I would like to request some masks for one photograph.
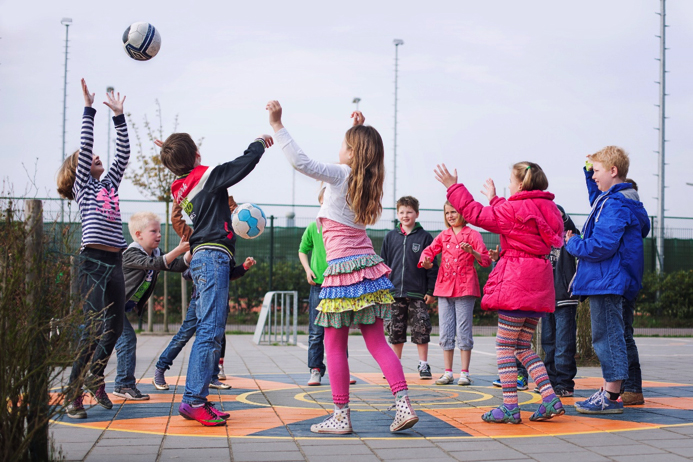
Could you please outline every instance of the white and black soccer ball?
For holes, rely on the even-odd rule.
[[[122,38],[125,50],[130,57],[139,61],[146,61],[156,56],[160,49],[161,43],[161,38],[159,33],[153,25],[145,22],[136,22],[129,26],[125,31]]]
[[[247,239],[253,239],[258,237],[263,233],[266,222],[266,217],[263,211],[257,205],[250,203],[245,203],[238,206],[234,211],[232,217],[232,226],[235,233],[242,238]]]

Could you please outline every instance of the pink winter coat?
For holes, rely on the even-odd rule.
[[[447,198],[468,223],[500,235],[501,257],[485,285],[481,306],[484,310],[520,310],[553,313],[555,305],[555,297],[552,266],[548,257],[552,247],[560,248],[563,244],[563,223],[561,215],[553,200],[555,195],[546,191],[521,191],[507,199],[496,196],[486,208],[475,200],[463,184],[455,184],[448,189]]]
[[[490,266],[491,260],[480,233],[466,226],[456,235],[451,227],[441,232],[426,249],[422,252],[419,263],[419,268],[427,256],[431,261],[442,251],[441,262],[433,296],[444,297],[480,296],[480,289],[478,277],[474,265],[475,259],[473,255],[463,250],[460,243],[469,243],[473,249],[482,255],[480,265],[484,267]]]

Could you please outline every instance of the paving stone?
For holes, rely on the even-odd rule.
[[[268,462],[297,461],[305,461],[305,457],[298,451],[263,452],[257,451],[255,452],[249,452],[233,453],[233,460],[236,462]]]
[[[612,460],[607,457],[584,450],[580,450],[572,452],[546,453],[537,451],[532,453],[533,458],[540,462],[599,462]]]
[[[517,460],[532,460],[531,458],[510,449],[502,449],[504,450],[484,451],[475,451],[449,452],[450,456],[460,461],[496,461]]]
[[[209,448],[209,449],[202,451],[198,449],[166,449],[162,450],[159,461],[168,461],[172,460],[183,461],[196,461],[205,460],[203,461],[226,462],[231,460],[231,459],[228,449],[220,448]],[[121,461],[123,462],[130,462],[129,461]]]
[[[667,452],[662,450],[645,444],[633,445],[632,444],[627,446],[617,445],[608,445],[591,447],[590,450],[598,454],[609,456],[634,455],[640,454],[644,455],[657,454],[661,454]]]
[[[340,454],[349,455],[369,455],[373,455],[373,451],[363,443],[359,445],[349,445],[341,447],[339,451]],[[301,450],[308,456],[322,455],[327,456],[334,454],[334,451],[321,446],[302,446]]]
[[[163,446],[164,449],[175,449],[218,448],[228,448],[229,444],[228,440],[224,438],[211,438],[195,437],[173,436],[170,435],[165,438]]]
[[[692,459],[679,456],[671,453],[650,455],[644,457],[636,455],[618,456],[611,456],[612,460],[619,462],[642,462],[644,459],[648,462],[672,462],[689,461]]]

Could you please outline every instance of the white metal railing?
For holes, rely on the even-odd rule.
[[[272,291],[265,294],[261,310],[253,339],[254,343],[259,344],[267,339],[268,343],[290,344],[297,345],[298,299],[298,291]],[[290,341],[290,327],[291,317],[292,321],[293,341]]]

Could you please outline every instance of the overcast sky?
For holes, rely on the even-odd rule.
[[[387,171],[384,206],[392,206],[393,167],[394,37],[405,40],[400,52],[397,193],[417,196],[425,208],[440,208],[445,198],[444,188],[432,178],[436,162],[458,169],[460,178],[484,204],[486,200],[479,192],[486,177],[492,177],[502,195],[512,163],[526,159],[544,167],[557,202],[576,214],[590,211],[581,168],[585,156],[611,143],[624,147],[631,155],[630,176],[639,183],[641,197],[649,213],[656,214],[657,132],[658,64],[659,0],[525,1],[325,1],[199,2],[171,0],[163,2],[23,1],[0,1],[0,152],[3,176],[17,193],[56,197],[55,177],[61,158],[64,28],[59,21],[71,17],[66,152],[78,149],[82,104],[78,78],[83,77],[97,94],[96,153],[106,158],[107,110],[101,103],[108,85],[127,95],[126,109],[140,125],[144,116],[154,119],[156,98],[162,105],[165,131],[172,131],[174,116],[179,115],[179,130],[203,138],[203,163],[213,165],[236,158],[257,135],[271,132],[264,107],[268,99],[277,99],[284,105],[284,124],[309,156],[327,162],[335,162],[356,96],[368,122],[379,130],[385,142]],[[685,185],[693,180],[693,1],[668,1],[668,76],[667,215],[693,217],[693,187]],[[292,171],[279,148],[270,148],[254,172],[231,191],[240,202],[291,203]],[[134,21],[148,21],[160,30],[163,44],[159,55],[149,62],[137,62],[126,56],[120,39],[125,28]],[[297,174],[296,204],[314,204],[318,185]],[[122,199],[144,198],[127,180],[119,191]],[[37,158],[36,191],[29,186]],[[314,216],[314,209],[298,209],[297,216]],[[125,215],[140,205],[123,203]],[[283,215],[287,210],[267,207],[268,212]],[[441,219],[438,213],[427,215],[428,221]]]

